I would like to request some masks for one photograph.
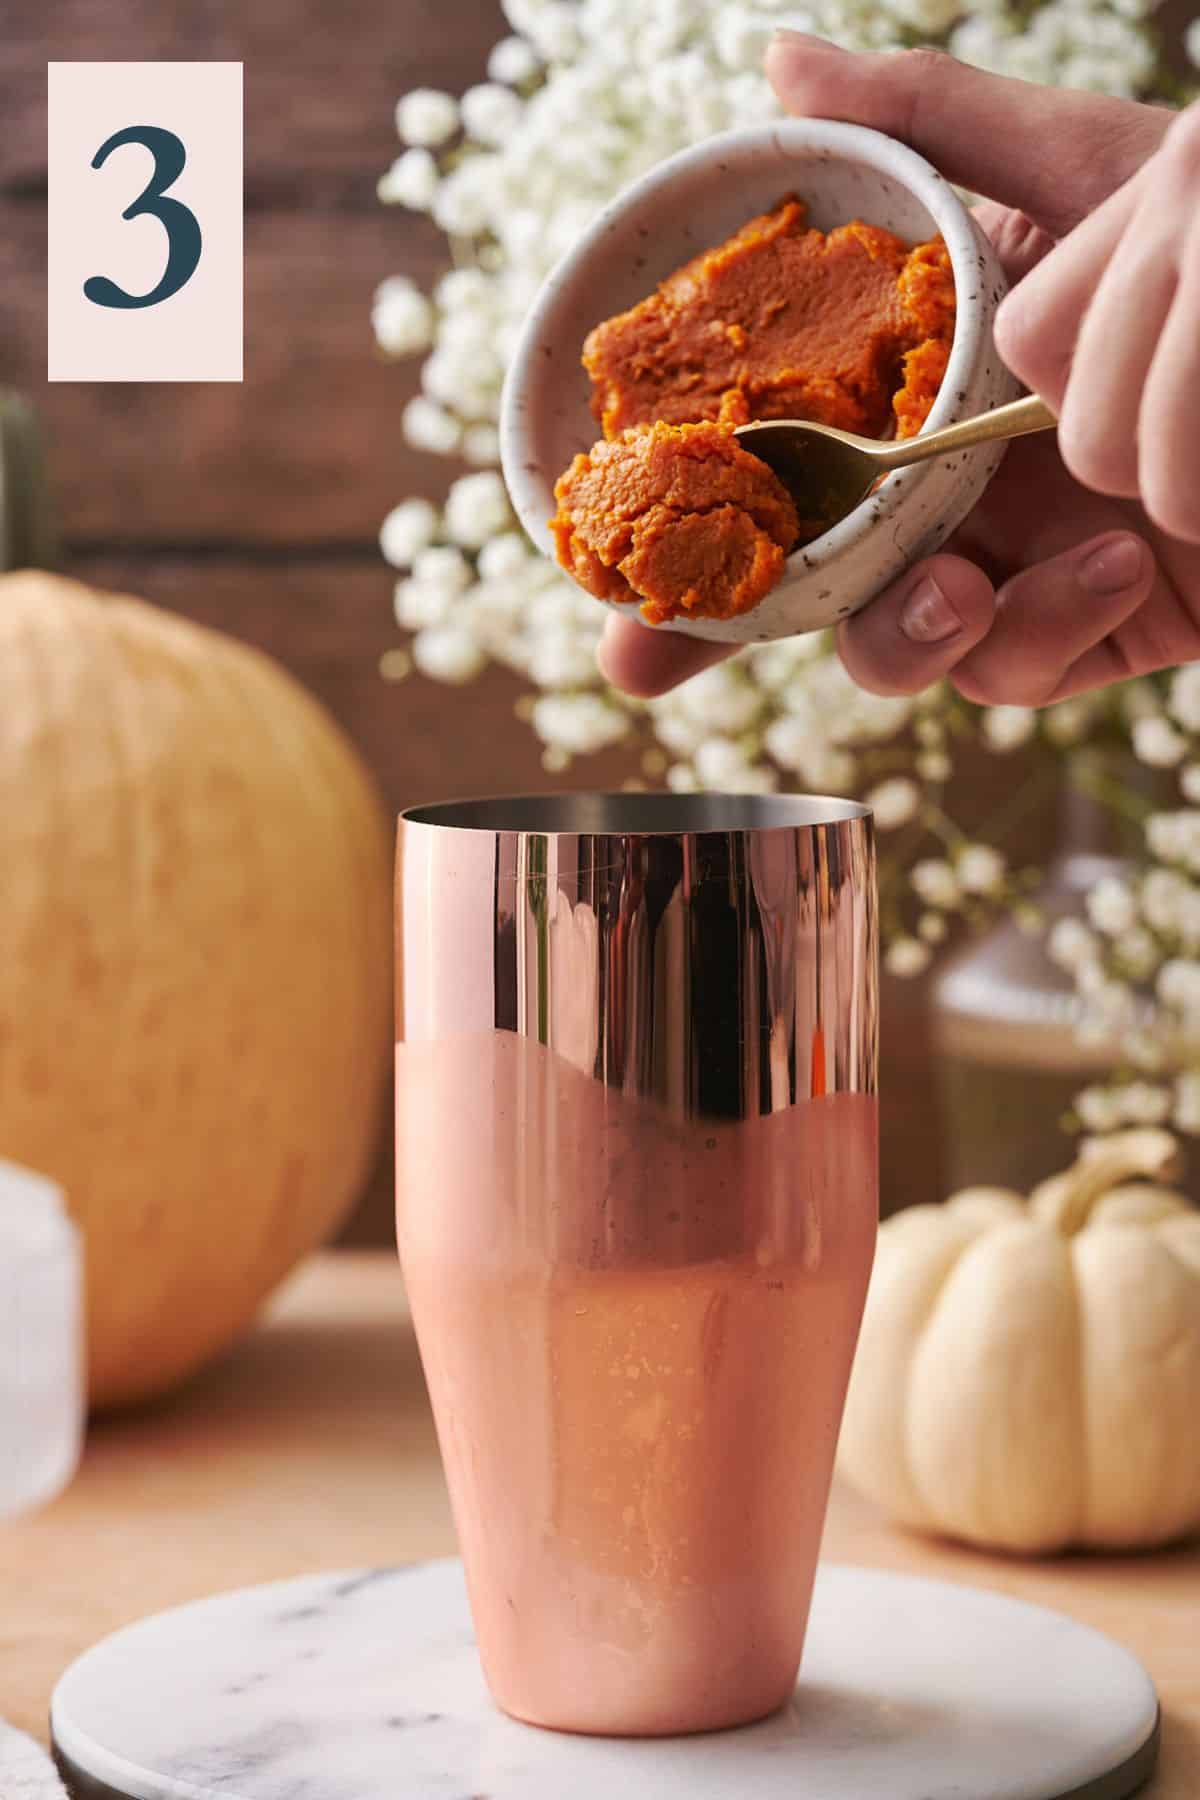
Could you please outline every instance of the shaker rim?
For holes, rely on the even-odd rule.
[[[400,824],[504,835],[674,837],[779,830],[799,830],[873,819],[871,807],[839,797],[806,794],[714,793],[678,794],[666,791],[588,791],[533,794],[494,795],[417,805],[400,811]]]

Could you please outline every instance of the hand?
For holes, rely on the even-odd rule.
[[[815,39],[784,33],[768,53],[768,74],[789,112],[861,122],[908,142],[952,180],[986,198],[976,215],[996,247],[1013,289],[996,315],[997,346],[1008,366],[1060,417],[1059,433],[1015,442],[980,503],[944,551],[917,565],[838,630],[838,649],[849,672],[865,689],[886,694],[914,693],[946,676],[972,702],[1035,705],[1200,657],[1200,102],[1180,114],[1133,102],[1047,88],[985,74],[932,51],[855,56]],[[601,668],[614,685],[641,696],[662,692],[732,651],[613,617],[601,647]]]

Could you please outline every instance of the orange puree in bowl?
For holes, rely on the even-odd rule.
[[[805,418],[874,436],[915,434],[926,420],[946,369],[955,320],[955,293],[949,254],[940,238],[913,248],[888,231],[856,220],[826,233],[807,227],[804,203],[790,197],[675,272],[637,306],[595,327],[584,344],[583,361],[592,383],[592,408],[607,441],[576,461],[555,487],[560,510],[552,522],[559,560],[589,591],[609,601],[641,600],[643,616],[656,624],[677,616],[728,618],[751,609],[780,577],[787,552],[816,535],[817,527],[798,520],[777,478],[732,439],[732,427],[755,419]]]
[[[752,220],[725,243],[694,258],[638,305],[594,328],[584,346],[583,360],[592,382],[592,408],[607,438],[635,424],[723,418],[736,425],[759,418],[805,418],[870,435],[883,435],[897,418],[922,421],[934,396],[923,377],[918,395],[906,395],[904,358],[931,340],[949,345],[954,323],[954,289],[948,254],[940,240],[911,250],[893,233],[857,221],[824,233],[806,227],[804,204],[789,198],[771,212]]]
[[[678,616],[728,618],[752,609],[778,580],[800,530],[795,510],[784,486],[763,462],[740,447],[730,425],[706,422],[677,425],[660,422],[635,428],[580,455],[556,484],[557,514],[551,522],[559,560],[587,590],[603,600],[640,603],[643,616],[653,624]]]

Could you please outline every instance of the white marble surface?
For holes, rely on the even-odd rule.
[[[52,1724],[58,1748],[87,1773],[134,1800],[541,1800],[641,1800],[741,1800],[1058,1800],[1127,1761],[1152,1736],[1157,1712],[1155,1689],[1141,1665],[1114,1642],[1062,1616],[990,1593],[874,1571],[825,1565],[818,1579],[801,1682],[789,1709],[758,1726],[714,1736],[644,1742],[572,1738],[519,1726],[492,1708],[478,1670],[459,1563],[442,1561],[409,1569],[318,1575],[224,1595],[143,1621],[103,1641],[68,1669],[53,1697]],[[1104,1788],[1104,1800],[1133,1791],[1131,1783]]]

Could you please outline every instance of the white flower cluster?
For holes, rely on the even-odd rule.
[[[1083,1127],[1096,1132],[1169,1120],[1181,1131],[1200,1134],[1200,804],[1200,664],[1186,666],[1158,682],[1130,684],[1121,699],[1134,753],[1151,768],[1176,770],[1183,799],[1194,804],[1152,813],[1144,821],[1144,861],[1125,878],[1104,877],[1088,892],[1085,918],[1060,918],[1048,936],[1050,956],[1071,974],[1084,1006],[1083,1036],[1118,1048],[1132,1078],[1089,1087],[1078,1097],[1076,1111]]]
[[[799,12],[785,0],[713,5],[712,0],[503,0],[511,34],[495,46],[479,82],[459,98],[426,87],[403,96],[395,111],[400,153],[378,183],[379,199],[427,214],[451,242],[455,267],[426,295],[402,275],[382,283],[371,316],[383,354],[424,357],[420,391],[403,410],[403,433],[415,448],[478,466],[451,486],[444,508],[406,499],[382,522],[381,551],[398,572],[395,617],[412,644],[386,652],[381,671],[398,680],[413,666],[441,682],[466,683],[492,661],[512,669],[536,690],[518,708],[542,741],[549,769],[622,741],[641,753],[641,770],[677,789],[769,790],[779,785],[865,795],[903,883],[904,902],[892,908],[887,965],[897,975],[919,975],[956,920],[1024,902],[998,850],[962,834],[940,809],[957,739],[970,734],[993,754],[1066,755],[1097,731],[1117,731],[1147,766],[1176,772],[1184,807],[1149,819],[1144,870],[1130,883],[1101,882],[1089,898],[1088,918],[1059,921],[1051,948],[1086,996],[1092,1033],[1121,1033],[1135,1072],[1116,1086],[1091,1088],[1079,1101],[1079,1119],[1089,1131],[1166,1117],[1200,1134],[1200,1058],[1165,1050],[1163,1033],[1144,1027],[1133,984],[1155,991],[1157,1007],[1200,1044],[1200,667],[1180,671],[1169,683],[1131,682],[1117,701],[1085,695],[1037,713],[1016,706],[971,710],[948,691],[882,701],[855,688],[826,636],[755,647],[652,703],[636,703],[604,687],[594,659],[605,612],[523,540],[499,482],[496,424],[505,366],[539,282],[612,195],[660,160],[712,132],[770,117],[777,110],[760,65],[773,20],[796,25],[851,48],[886,49],[933,43],[980,67],[1068,86],[1128,94],[1148,89],[1157,74],[1151,0],[812,0]],[[940,837],[945,852],[905,868],[906,833]],[[1188,32],[1188,50],[1200,67],[1200,24]]]
[[[1007,897],[1009,875],[1004,857],[994,847],[981,843],[964,842],[957,844],[949,855],[918,860],[908,873],[911,890],[921,907],[916,936],[902,935],[893,938],[885,955],[885,966],[895,975],[910,976],[922,973],[931,962],[932,948],[949,936],[949,916],[965,911],[983,899],[993,904]]]
[[[716,665],[646,708],[657,740],[674,758],[668,778],[676,788],[711,787],[745,792],[772,789],[783,776],[789,785],[842,794],[860,785],[864,762],[861,752],[894,738],[906,726],[914,710],[914,701],[883,699],[866,693],[853,683],[823,637],[814,635],[754,648],[732,662]],[[907,780],[883,784],[871,794],[880,828],[890,829],[916,816],[920,795],[914,782]]]
[[[1049,0],[1024,17],[1006,5],[953,8],[959,22],[950,30],[949,47],[958,58],[996,73],[1063,86],[1127,96],[1140,94],[1155,76],[1159,50],[1145,27],[1156,0],[1123,0],[1112,6],[1097,6],[1086,0]]]
[[[592,753],[628,735],[637,708],[602,689],[594,657],[603,617],[596,604],[532,547],[516,528],[502,481],[494,470],[484,470],[453,482],[441,513],[425,500],[409,499],[395,508],[381,526],[380,545],[385,559],[403,575],[395,587],[396,622],[411,634],[414,666],[429,677],[456,685],[471,680],[491,660],[530,677],[543,692],[528,716],[549,750],[551,767],[562,766],[561,758]],[[398,677],[408,673],[404,664],[390,666]]]

